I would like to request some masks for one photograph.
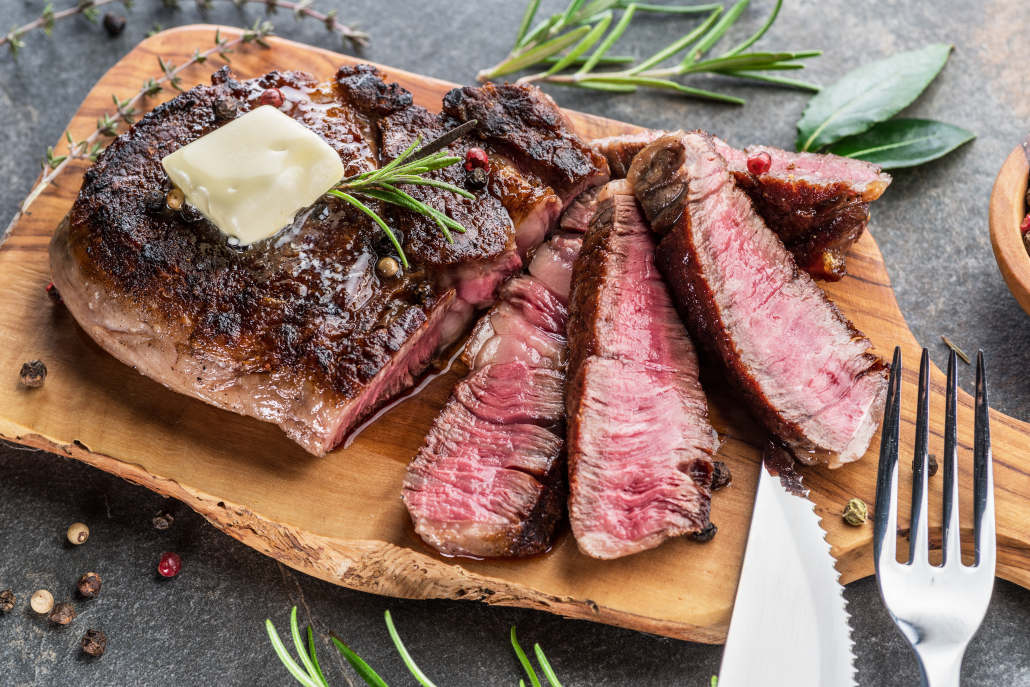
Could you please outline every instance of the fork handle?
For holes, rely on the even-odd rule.
[[[921,687],[960,687],[960,678],[962,661],[965,647],[961,647],[957,650],[939,651],[933,652],[925,651],[926,647],[922,647],[924,651],[916,650],[921,676]]]

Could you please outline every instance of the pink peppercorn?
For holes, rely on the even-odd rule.
[[[170,552],[166,552],[161,557],[158,567],[159,574],[165,577],[175,577],[181,570],[181,559],[177,554]]]
[[[1030,230],[1030,213],[1024,219],[1020,225],[1020,229],[1023,234],[1027,234]]]
[[[282,92],[277,88],[270,88],[261,93],[259,100],[261,105],[270,105],[277,108],[281,107],[285,100]]]
[[[748,170],[751,174],[758,175],[767,173],[771,167],[771,156],[766,152],[761,152],[747,157],[747,166]]]
[[[468,173],[477,168],[481,168],[489,172],[490,165],[488,157],[485,151],[481,148],[473,147],[468,150],[466,154],[466,159],[464,168]]]

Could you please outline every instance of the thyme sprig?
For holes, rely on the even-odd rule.
[[[102,148],[101,137],[113,138],[116,134],[120,123],[132,124],[142,101],[161,92],[167,84],[179,90],[180,74],[189,67],[206,62],[211,57],[217,55],[227,62],[237,46],[254,43],[269,46],[263,39],[272,34],[275,27],[270,23],[257,21],[253,28],[246,30],[237,38],[229,40],[216,31],[214,47],[202,52],[195,50],[193,57],[177,67],[159,56],[159,66],[165,74],[158,79],[148,78],[134,96],[123,100],[112,94],[116,109],[115,115],[105,114],[97,122],[97,128],[86,138],[79,140],[73,138],[70,131],[66,130],[65,134],[69,150],[63,155],[56,155],[53,147],[49,147],[41,162],[43,175],[20,205],[14,216],[0,237],[0,246],[4,243],[19,220],[39,196],[73,160],[85,160],[94,163]]]
[[[296,22],[311,18],[323,24],[329,32],[339,34],[344,44],[350,43],[351,47],[356,50],[368,46],[370,35],[359,29],[357,24],[343,24],[338,17],[338,11],[334,9],[321,13],[311,8],[312,0],[224,0],[232,3],[240,11],[248,4],[265,5],[267,15],[275,14],[279,8],[292,11]],[[52,1],[47,2],[42,13],[37,19],[22,26],[13,28],[4,36],[0,36],[0,46],[7,45],[9,51],[16,58],[20,50],[25,47],[24,35],[41,27],[49,38],[56,21],[80,14],[95,24],[100,18],[100,7],[118,1],[128,10],[134,6],[136,0],[79,0],[75,6],[55,12]],[[214,8],[214,0],[194,0],[197,9],[203,14]],[[171,9],[181,9],[181,0],[160,0],[162,5]]]
[[[383,219],[356,196],[362,196],[402,207],[433,219],[448,242],[453,243],[452,230],[464,233],[465,229],[462,225],[435,208],[417,200],[397,186],[414,185],[428,186],[451,192],[469,199],[475,199],[474,195],[463,189],[448,183],[424,177],[427,173],[459,163],[462,158],[454,156],[443,150],[437,150],[428,155],[420,156],[422,139],[420,134],[412,144],[388,164],[379,169],[346,178],[327,194],[342,199],[362,211],[376,222],[389,238],[397,251],[403,266],[407,268],[409,264],[399,241],[394,233]],[[436,142],[429,142],[425,148],[432,148]],[[450,137],[449,131],[440,138]]]
[[[270,619],[266,619],[266,629],[275,653],[293,677],[304,687],[330,687],[317,659],[312,626],[308,626],[306,631],[307,645],[303,643],[297,620],[297,607],[292,607],[290,629],[300,663],[296,661],[284,644]],[[362,659],[334,633],[330,631],[330,638],[333,644],[369,687],[388,687],[387,683]],[[403,643],[392,620],[390,612],[385,611],[385,620],[388,631],[397,651],[408,670],[423,687],[437,687],[418,666]],[[529,660],[516,639],[515,627],[511,628],[511,640],[513,647],[531,682],[532,687],[541,687],[541,683]],[[540,667],[552,687],[562,687],[539,644],[534,644],[534,652]],[[525,687],[524,680],[519,680],[520,687]]]
[[[768,31],[780,11],[782,0],[778,0],[766,22],[748,39],[716,57],[703,59],[740,17],[751,1],[740,0],[725,12],[721,4],[678,6],[651,5],[621,0],[571,0],[565,11],[538,22],[531,30],[540,0],[531,0],[520,24],[512,50],[502,63],[478,73],[479,82],[487,82],[502,76],[541,66],[547,69],[518,79],[519,84],[537,82],[606,91],[631,93],[642,87],[668,90],[686,95],[737,104],[745,104],[742,98],[687,86],[673,79],[704,73],[733,77],[816,91],[821,87],[807,82],[767,73],[803,69],[800,60],[820,55],[821,51],[744,52]],[[708,14],[700,25],[639,64],[626,57],[609,57],[607,53],[623,34],[636,14],[642,12],[686,15]],[[596,67],[613,65],[624,67],[616,71],[595,71]],[[685,53],[676,65],[664,67],[660,64]],[[617,21],[615,11],[622,11]]]

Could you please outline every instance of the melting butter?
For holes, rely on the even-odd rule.
[[[162,165],[174,185],[184,193],[188,202],[203,214],[226,235],[245,245],[270,237],[289,224],[298,212],[314,203],[343,178],[344,168],[339,156],[322,138],[273,106],[261,106],[163,158]]]

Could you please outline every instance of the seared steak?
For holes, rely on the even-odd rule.
[[[845,253],[864,231],[869,219],[869,203],[880,197],[892,179],[875,164],[828,154],[794,153],[766,146],[752,146],[740,151],[716,138],[714,143],[738,185],[751,199],[755,209],[772,231],[777,234],[794,256],[796,264],[818,280],[838,281],[846,275]],[[648,130],[640,133],[595,140],[590,144],[608,160],[613,178],[625,177],[635,155],[652,142],[669,132]],[[747,157],[765,152],[770,155],[772,167],[762,175],[751,174],[747,168]]]
[[[381,277],[375,270],[377,259],[394,251],[384,234],[365,215],[330,197],[301,214],[277,236],[237,251],[222,234],[195,212],[147,208],[143,201],[149,191],[168,192],[170,183],[160,164],[161,158],[219,127],[211,107],[215,99],[230,95],[240,102],[240,115],[256,107],[264,88],[281,88],[288,102],[280,109],[324,138],[341,156],[347,176],[377,168],[407,137],[441,130],[441,121],[413,105],[411,95],[367,65],[344,68],[327,84],[300,72],[273,73],[241,83],[225,67],[213,76],[211,86],[198,86],[157,108],[111,144],[85,176],[77,203],[50,243],[53,277],[73,315],[88,333],[117,358],[172,389],[223,408],[276,423],[307,450],[321,455],[337,444],[351,427],[391,396],[409,386],[438,350],[463,334],[475,308],[491,303],[502,279],[521,268],[522,258],[557,220],[558,199],[554,192],[509,170],[494,173],[490,184],[470,201],[436,189],[421,197],[469,227],[450,244],[419,217],[395,208],[379,208],[399,230],[413,265],[394,277]],[[526,161],[536,178],[553,175],[549,160]],[[532,132],[533,123],[519,122],[520,137]],[[457,169],[438,172],[439,177],[454,180]],[[451,146],[460,155],[468,146],[460,142]],[[541,136],[554,136],[551,128],[542,126]]]
[[[582,191],[608,182],[609,172],[606,160],[576,136],[565,115],[552,99],[537,88],[526,84],[491,84],[480,87],[456,88],[446,95],[443,102],[443,111],[460,123],[476,119],[478,123],[476,129],[480,139],[506,153],[524,175],[536,178],[556,192],[566,208]]]
[[[797,269],[793,258],[755,212],[751,201],[738,187],[710,135],[703,132],[677,132],[649,144],[635,159],[628,176],[654,230],[663,237],[657,252],[657,263],[674,293],[677,309],[695,340],[724,370],[727,378],[758,420],[793,449],[798,458],[808,462],[823,460],[834,466],[862,457],[877,426],[885,398],[888,366],[869,350],[870,342],[849,323],[807,274]]]
[[[565,386],[567,298],[572,263],[582,242],[579,237],[557,236],[538,250],[526,275],[515,276],[503,285],[500,300],[480,322],[466,347],[465,358],[472,372],[456,385],[448,402],[430,430],[424,446],[407,469],[402,496],[418,534],[431,547],[445,554],[487,557],[519,557],[543,552],[550,547],[556,527],[564,511],[566,493],[563,391]]]
[[[707,413],[707,401],[699,383],[697,355],[655,265],[656,241],[632,195],[613,195],[599,203],[574,269],[569,312],[570,357],[566,395],[570,492],[569,507],[572,530],[582,552],[607,560],[655,547],[668,538],[702,529],[708,523],[715,441]]]

